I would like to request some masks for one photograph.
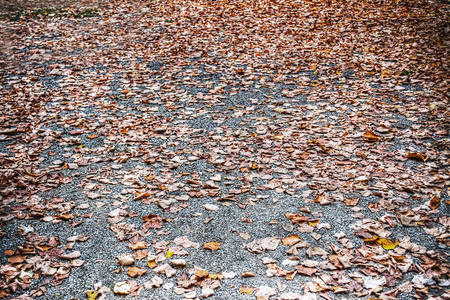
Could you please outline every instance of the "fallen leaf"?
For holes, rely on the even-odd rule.
[[[358,204],[359,200],[359,198],[346,198],[345,200],[344,198],[344,203],[348,206],[356,206]]]
[[[407,153],[406,157],[409,158],[422,161],[426,161],[428,159],[428,155],[427,157],[424,153],[417,152],[419,153]]]
[[[208,242],[203,245],[203,249],[214,250],[218,250],[221,244],[222,243],[216,242]]]
[[[301,241],[301,238],[297,235],[291,235],[283,239],[282,240],[283,245],[287,246],[291,246]]]
[[[240,276],[243,277],[254,277],[255,275],[253,272],[249,271],[245,272]]]
[[[148,248],[148,244],[146,242],[140,241],[141,242],[136,242],[132,244],[129,245],[129,247],[133,250],[139,250],[146,249]]]
[[[430,204],[429,205],[432,210],[435,210],[440,204],[440,199],[438,197],[434,196],[430,201]]]
[[[219,207],[215,205],[211,204],[204,204],[203,206],[206,210],[210,211],[214,211],[219,209]]]
[[[140,276],[144,275],[147,271],[144,269],[140,268],[136,266],[132,267],[129,267],[127,270],[127,274],[132,277]]]
[[[387,239],[381,238],[379,238],[376,242],[381,245],[382,245],[383,248],[387,250],[391,250],[395,249],[395,248],[399,243],[398,241],[394,242]]]
[[[206,270],[198,270],[193,274],[198,278],[207,278],[209,276],[209,272]]]
[[[278,246],[280,242],[280,238],[276,237],[270,237],[268,238],[255,240],[250,243],[244,245],[244,249],[246,249],[250,252],[255,253],[260,253],[263,251],[274,251]]]
[[[132,255],[127,255],[119,257],[119,259],[118,264],[122,266],[127,266],[132,265],[135,261]]]
[[[317,272],[318,270],[317,268],[313,268],[302,266],[296,265],[298,266],[294,266],[295,270],[300,274],[305,274],[303,275],[311,276]]]
[[[98,294],[98,293],[93,290],[90,290],[86,291],[86,292],[88,299],[89,300],[95,300]]]
[[[366,141],[373,142],[377,141],[380,137],[380,136],[371,131],[366,131],[363,136],[368,140]]]
[[[254,288],[252,287],[241,286],[243,287],[239,288],[239,292],[242,294],[246,294],[250,295],[254,292]]]
[[[128,295],[131,291],[131,285],[126,282],[119,282],[115,284],[113,288],[113,292],[116,294]]]

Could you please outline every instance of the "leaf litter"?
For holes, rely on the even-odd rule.
[[[99,3],[95,17],[78,19],[59,14],[34,19],[33,14],[23,14],[20,21],[0,20],[11,32],[9,46],[15,63],[3,68],[0,109],[0,233],[2,257],[0,268],[0,298],[25,299],[44,297],[56,286],[64,287],[68,298],[104,299],[118,295],[145,297],[167,292],[185,299],[243,296],[259,299],[308,299],[350,297],[391,300],[401,296],[419,299],[449,299],[449,190],[448,29],[446,4],[438,1],[301,1],[196,1],[118,2]],[[96,281],[87,291],[69,288],[78,272],[96,272]],[[102,244],[110,248],[95,251]]]

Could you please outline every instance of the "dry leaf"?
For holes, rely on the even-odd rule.
[[[311,276],[317,272],[318,270],[317,268],[313,268],[302,266],[297,265],[293,267],[295,268],[295,270],[300,274],[305,274],[303,275]]]
[[[218,250],[221,244],[222,243],[216,242],[208,242],[203,245],[203,249],[214,250]]]
[[[429,205],[432,210],[435,210],[440,204],[440,199],[438,197],[434,196],[430,201],[430,204]]]
[[[122,266],[127,266],[132,265],[135,261],[132,255],[127,255],[125,256],[119,257],[119,259],[118,264]]]
[[[144,275],[147,271],[144,269],[140,268],[136,266],[135,266],[127,269],[127,274],[132,277],[140,276]]]
[[[146,242],[140,241],[141,242],[136,242],[132,244],[129,245],[129,247],[133,250],[139,250],[146,249],[148,248],[148,244]]]
[[[116,294],[128,295],[131,291],[131,285],[126,282],[119,282],[114,285],[113,292]]]
[[[399,243],[398,241],[394,242],[387,239],[381,238],[380,237],[377,241],[378,244],[382,245],[384,249],[389,250],[395,249],[395,248]]]
[[[243,287],[239,288],[239,292],[243,294],[247,294],[250,295],[254,292],[254,288],[252,287],[241,286]]]
[[[380,136],[371,131],[366,131],[363,136],[368,140],[366,141],[373,142],[377,141],[380,137]]]
[[[245,277],[254,277],[255,275],[253,272],[249,271],[245,272],[240,276]]]
[[[426,161],[428,158],[428,156],[423,153],[419,153],[421,152],[417,153],[407,153],[407,158],[410,158],[422,161]]]
[[[282,240],[283,245],[287,246],[291,246],[301,241],[301,238],[297,235],[291,235],[283,239]]]

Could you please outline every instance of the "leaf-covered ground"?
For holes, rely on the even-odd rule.
[[[342,0],[316,1],[235,0],[141,1],[128,0],[53,8],[26,9],[2,14],[2,70],[0,107],[0,298],[11,299],[262,299],[450,299],[449,132],[449,7],[445,1]]]

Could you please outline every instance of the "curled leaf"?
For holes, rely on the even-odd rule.
[[[118,264],[122,266],[127,266],[132,265],[135,261],[132,255],[127,255],[125,256],[119,257],[119,259]]]

